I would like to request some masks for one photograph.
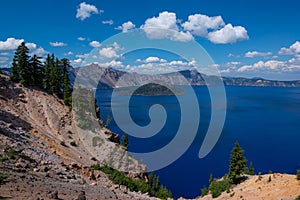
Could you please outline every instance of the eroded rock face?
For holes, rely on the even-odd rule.
[[[104,132],[107,137],[108,140],[117,144],[120,144],[120,139],[119,135],[108,130]]]
[[[7,76],[0,75],[0,173],[9,174],[8,182],[0,187],[0,194],[4,197],[23,199],[57,199],[99,199],[100,196],[106,199],[151,199],[150,197],[136,193],[124,194],[119,188],[112,187],[114,184],[108,179],[107,175],[99,171],[94,171],[89,167],[96,162],[91,154],[84,147],[73,124],[72,114],[62,101],[51,95],[39,90],[25,88],[22,85],[11,82]],[[73,140],[77,145],[75,146],[69,145]],[[111,145],[118,145],[110,142]]]

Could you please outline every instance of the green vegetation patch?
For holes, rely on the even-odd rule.
[[[214,181],[210,184],[209,189],[211,192],[213,198],[215,198],[221,195],[222,192],[229,190],[232,184],[230,179],[223,179],[225,180],[215,181]]]
[[[4,184],[8,182],[8,180],[7,180],[9,176],[8,175],[4,173],[0,173],[0,185]]]
[[[69,143],[71,144],[69,145],[76,147],[77,145],[75,141],[73,141]]]
[[[201,197],[205,196],[209,193],[209,189],[205,186],[201,189]]]
[[[15,150],[11,149],[9,149],[9,150],[6,154],[8,158],[12,159],[16,159],[17,153]]]
[[[106,165],[101,167],[99,164],[95,164],[90,167],[95,170],[100,170],[109,175],[109,179],[113,181],[114,184],[127,186],[126,187],[131,191],[135,191],[136,192],[140,191],[143,193],[149,193],[149,195],[157,197],[163,199],[171,198],[172,194],[164,186],[160,184],[159,179],[153,172],[149,176],[149,181],[148,183],[141,179],[135,179],[127,177],[124,173],[110,167]]]

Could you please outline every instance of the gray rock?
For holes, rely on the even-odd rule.
[[[47,198],[48,197],[52,199],[59,199],[58,196],[58,191],[53,191],[55,192],[48,192]]]
[[[77,198],[74,200],[86,200],[85,191],[81,191]]]

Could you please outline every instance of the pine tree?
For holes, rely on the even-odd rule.
[[[123,146],[127,149],[129,145],[128,136],[127,132],[126,134],[125,132],[122,139],[122,142]]]
[[[0,74],[3,74],[2,69],[1,67],[0,70]]]
[[[237,140],[235,143],[235,147],[233,148],[231,153],[230,158],[229,177],[232,181],[234,183],[238,183],[241,179],[241,174],[245,172],[246,168],[246,159],[243,154],[244,152],[244,151],[240,146]]]
[[[16,51],[18,66],[19,72],[21,77],[21,81],[20,82],[24,85],[31,85],[33,84],[32,69],[30,65],[29,64],[29,56],[28,54],[29,50],[25,44],[25,42],[22,42],[19,46]]]
[[[27,85],[31,85],[33,84],[32,77],[32,70],[30,65],[29,64],[29,57],[28,53],[29,49],[26,47],[25,42],[22,42],[16,49],[12,64],[12,73],[11,78],[12,80],[18,82],[19,80],[22,84]]]
[[[70,106],[71,106],[72,101],[71,96],[71,90],[69,86],[70,84],[69,75],[68,77],[68,72],[67,68],[69,67],[70,63],[68,59],[65,58],[61,60],[61,61],[63,68],[63,98],[65,105]]]
[[[43,65],[41,61],[40,62],[41,57],[39,57],[36,55],[34,55],[29,61],[30,67],[31,65],[32,73],[33,81],[34,85],[38,86],[42,86],[43,76],[42,71],[43,73]]]
[[[248,173],[250,175],[255,175],[255,174],[252,162],[250,162]]]
[[[61,97],[62,92],[61,89],[62,82],[60,66],[59,60],[56,57],[56,60],[54,54],[52,54],[51,57],[50,67],[49,82],[50,90],[51,92],[59,97]]]
[[[50,75],[51,69],[53,65],[53,62],[55,62],[51,59],[50,54],[48,54],[44,64],[43,77],[44,78],[43,81],[43,85],[46,90],[50,90]]]
[[[11,79],[12,80],[16,82],[19,82],[21,79],[19,71],[19,67],[17,63],[17,56],[15,55],[13,59],[11,70],[12,70]]]
[[[160,185],[159,178],[153,173],[155,172],[151,172],[149,176],[149,181],[148,183],[150,187],[150,192],[149,190],[150,195],[154,196],[156,191],[158,191]]]
[[[213,177],[212,173],[210,173],[209,182],[210,185],[213,181]]]

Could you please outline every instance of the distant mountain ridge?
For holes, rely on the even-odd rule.
[[[156,74],[150,75],[139,74],[135,72],[131,73],[126,72],[118,70],[111,68],[103,68],[96,65],[90,65],[90,70],[85,70],[85,73],[90,73],[90,77],[97,79],[93,81],[99,81],[98,88],[110,88],[132,86],[139,86],[151,81],[161,81],[171,85],[185,85],[202,86],[207,85],[205,81],[210,78],[213,79],[220,79],[216,76],[210,76],[200,73],[195,70],[186,70],[160,75]],[[249,86],[266,87],[270,86],[275,87],[300,87],[300,80],[290,81],[269,80],[261,78],[254,78],[232,77],[222,77],[222,80],[225,86]],[[79,68],[73,68],[72,72],[76,74],[79,70]],[[93,75],[98,72],[102,74],[101,78]],[[93,68],[98,69],[93,72]],[[73,78],[77,75],[72,75]]]
[[[126,72],[118,70],[111,68],[104,68],[99,66],[95,64],[90,64],[92,65],[84,66],[89,68],[89,70],[84,70],[87,83],[92,84],[98,83],[97,88],[107,89],[111,88],[133,86],[139,86],[152,81],[161,81],[167,83],[171,85],[183,85],[202,86],[207,85],[205,80],[209,78],[218,79],[220,78],[216,76],[210,76],[200,73],[195,70],[184,70],[177,73],[170,73],[161,75],[157,74],[149,75],[139,74],[135,72],[131,73]],[[289,81],[269,80],[262,78],[254,78],[232,77],[222,77],[222,80],[225,86],[246,86],[269,87],[300,87],[300,80]],[[69,67],[69,75],[72,86],[80,68]],[[11,72],[10,68],[2,68],[3,73],[9,76]],[[95,76],[98,74],[102,74],[102,77]]]

